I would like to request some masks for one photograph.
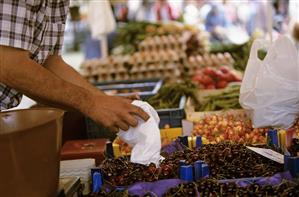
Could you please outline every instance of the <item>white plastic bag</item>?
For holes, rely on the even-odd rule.
[[[105,35],[114,31],[116,27],[116,23],[113,14],[110,4],[111,3],[107,0],[91,0],[89,1],[88,14],[88,23],[89,23],[93,39],[94,38],[102,38],[104,34]]]
[[[249,114],[255,128],[264,127],[272,127],[286,129],[290,128],[295,122],[299,114],[299,58],[295,47],[291,40],[285,36],[281,36],[272,44],[264,40],[257,40],[253,43],[250,54],[240,92],[240,104]],[[267,48],[267,55],[263,61],[258,58],[257,53],[260,48]]]
[[[123,141],[127,143],[133,147],[131,154],[131,162],[138,163],[146,165],[151,163],[155,163],[157,167],[160,161],[164,157],[160,156],[161,144],[160,131],[158,126],[160,120],[158,115],[154,108],[147,103],[142,101],[135,100],[132,104],[142,108],[150,117],[148,121],[144,122],[143,120],[139,119],[138,126],[134,128],[131,127],[128,131],[121,131],[117,134]]]

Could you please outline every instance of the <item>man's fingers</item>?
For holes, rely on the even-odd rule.
[[[127,114],[124,118],[127,124],[128,124],[133,127],[136,127],[138,125],[138,121],[137,118],[136,118],[130,114]]]
[[[129,125],[122,121],[118,121],[120,122],[117,122],[117,125],[121,130],[126,131],[129,129]]]
[[[140,98],[139,94],[136,93],[136,94],[131,95],[126,97],[126,98],[132,100],[130,101],[136,100],[140,100]]]
[[[145,111],[144,113],[144,109],[143,111],[140,107],[135,106],[131,106],[133,107],[131,114],[132,112],[133,114],[138,116],[144,120],[145,121],[147,121],[150,117]]]
[[[115,126],[111,126],[113,127],[108,127],[108,129],[112,132],[116,133],[119,132],[119,128]]]

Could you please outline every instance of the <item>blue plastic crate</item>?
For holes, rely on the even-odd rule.
[[[112,90],[119,91],[130,91],[136,89],[140,90],[140,92],[139,92],[119,93],[115,95],[122,96],[129,96],[138,93],[142,100],[143,99],[147,99],[157,94],[163,83],[163,80],[159,79],[152,79],[150,80],[146,80],[118,81],[105,82],[101,83],[94,84],[95,86],[105,92],[106,91],[114,91]]]
[[[160,118],[160,122],[159,126],[160,128],[164,128],[168,124],[171,128],[182,127],[182,119],[186,118],[185,117],[185,110],[184,110],[186,103],[186,96],[182,96],[180,100],[180,102],[178,108],[166,109],[158,109],[157,112]]]

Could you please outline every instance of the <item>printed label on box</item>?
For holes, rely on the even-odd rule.
[[[251,147],[247,146],[247,148],[267,158],[282,164],[284,164],[284,155],[270,149],[261,148]]]

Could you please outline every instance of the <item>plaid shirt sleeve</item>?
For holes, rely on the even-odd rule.
[[[49,2],[50,6],[49,4],[50,9],[51,7],[50,20],[55,29],[56,30],[50,32],[54,35],[50,35],[53,37],[56,37],[57,39],[56,43],[54,45],[53,53],[51,54],[57,54],[61,55],[61,51],[64,37],[65,24],[68,12],[69,5],[69,1],[68,0],[64,0],[56,1],[54,0]]]
[[[49,55],[56,54],[60,54],[62,46],[63,40],[65,23],[68,12],[69,0],[0,0],[0,45],[20,48],[29,51],[31,60],[32,59],[42,66]],[[11,108],[19,104],[22,94],[0,82],[0,110]]]
[[[12,47],[21,48],[26,50],[30,50],[32,41],[33,41],[34,25],[32,20],[34,16],[33,17],[33,12],[28,11],[26,6],[28,6],[24,0],[0,0],[0,45],[10,46]]]

